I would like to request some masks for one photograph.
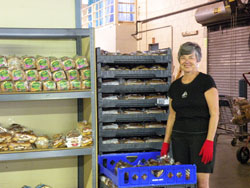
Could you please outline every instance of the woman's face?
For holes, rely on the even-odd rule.
[[[193,54],[186,55],[182,55],[179,60],[180,66],[182,71],[184,71],[184,73],[189,73],[198,71],[198,64],[195,54],[195,52],[191,53]]]

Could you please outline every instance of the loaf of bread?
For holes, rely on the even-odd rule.
[[[25,70],[31,69],[35,69],[36,67],[35,58],[31,56],[26,56],[28,57],[23,57],[22,60],[22,68]]]
[[[43,84],[43,90],[46,91],[55,91],[56,89],[56,83],[53,81],[44,81]]]
[[[15,91],[20,92],[25,92],[29,91],[29,86],[27,81],[17,81],[15,82],[14,83],[14,87]]]
[[[38,75],[39,73],[39,80],[42,81],[48,81],[52,80],[51,72],[48,70],[43,70],[39,71]]]
[[[79,74],[78,70],[74,69],[73,69],[66,71],[67,79],[70,80],[79,80]]]
[[[11,72],[7,69],[4,68],[0,69],[0,81],[6,81],[11,80],[10,73]]]
[[[36,60],[36,66],[37,70],[45,70],[49,69],[49,59],[46,57],[38,57]]]
[[[13,69],[11,72],[11,77],[12,81],[16,81],[25,80],[25,74],[23,70],[19,69]]]
[[[67,57],[63,57],[65,58],[62,58],[62,67],[64,71],[71,70],[69,69],[74,69],[75,67],[75,63],[73,59]]]
[[[51,72],[53,72],[57,71],[62,70],[62,63],[60,59],[52,58],[51,57],[50,63],[50,67],[49,65]]]
[[[3,81],[5,82],[1,82],[1,92],[12,92],[14,89],[14,85],[12,81]]]
[[[65,80],[66,78],[65,72],[61,70],[62,71],[59,71],[53,72],[53,80],[56,81]]]
[[[29,89],[31,92],[35,92],[42,91],[42,82],[38,81],[33,81],[29,83]]]
[[[89,64],[86,58],[82,56],[79,56],[75,57],[74,61],[75,59],[76,69],[83,69],[89,67]]]
[[[57,82],[56,81],[57,89],[58,90],[69,90],[70,89],[70,85],[69,81],[65,80],[61,80]]]
[[[38,74],[37,70],[26,70],[25,73],[27,82],[28,81],[37,81],[38,79]]]

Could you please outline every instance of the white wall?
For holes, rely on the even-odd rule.
[[[101,27],[95,29],[95,46],[98,47],[99,47],[103,50],[104,50],[112,52],[116,52],[117,48],[116,43],[116,34],[117,36],[116,30],[116,26],[114,24],[111,24]]]
[[[159,43],[159,48],[171,47],[171,43],[173,43],[173,73],[175,77],[177,70],[178,72],[179,64],[177,60],[177,55],[179,47],[182,43],[189,41],[196,42],[201,46],[202,50],[203,57],[201,62],[200,71],[205,72],[207,71],[207,43],[206,28],[196,22],[194,15],[196,10],[195,10],[188,11],[170,16],[159,19],[143,24],[139,24],[139,31],[143,31],[151,29],[155,29],[155,30],[143,33],[138,35],[137,37],[142,39],[137,41],[137,49],[143,51],[148,49],[148,45],[152,43],[152,37],[156,37],[155,38],[156,43]],[[138,4],[137,8],[138,14],[138,20],[142,20],[162,15],[184,9],[190,7],[206,3],[209,0],[167,0],[157,0],[157,4],[155,0],[138,0]],[[198,30],[198,35],[183,37],[181,32],[190,32]],[[171,36],[171,27],[173,27],[173,37]],[[168,27],[164,26],[172,26]]]

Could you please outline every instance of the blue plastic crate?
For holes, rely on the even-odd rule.
[[[126,162],[134,166],[142,163],[142,161],[146,161],[150,159],[157,159],[161,152],[145,152],[143,153],[132,153],[114,154],[110,154],[100,155],[98,161],[100,169],[100,173],[105,175],[110,178],[113,182],[115,184],[120,188],[137,187],[153,186],[164,185],[169,185],[192,184],[197,184],[196,169],[196,165],[173,165],[157,166],[135,167],[122,168],[117,169],[117,176],[115,173],[115,167],[117,162],[121,161]],[[152,173],[155,171],[162,171],[161,176],[157,177]],[[191,174],[186,178],[186,173]],[[130,160],[133,158],[133,161]]]

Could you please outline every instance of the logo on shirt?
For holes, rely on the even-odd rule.
[[[187,98],[188,94],[186,91],[182,94],[182,98]]]

